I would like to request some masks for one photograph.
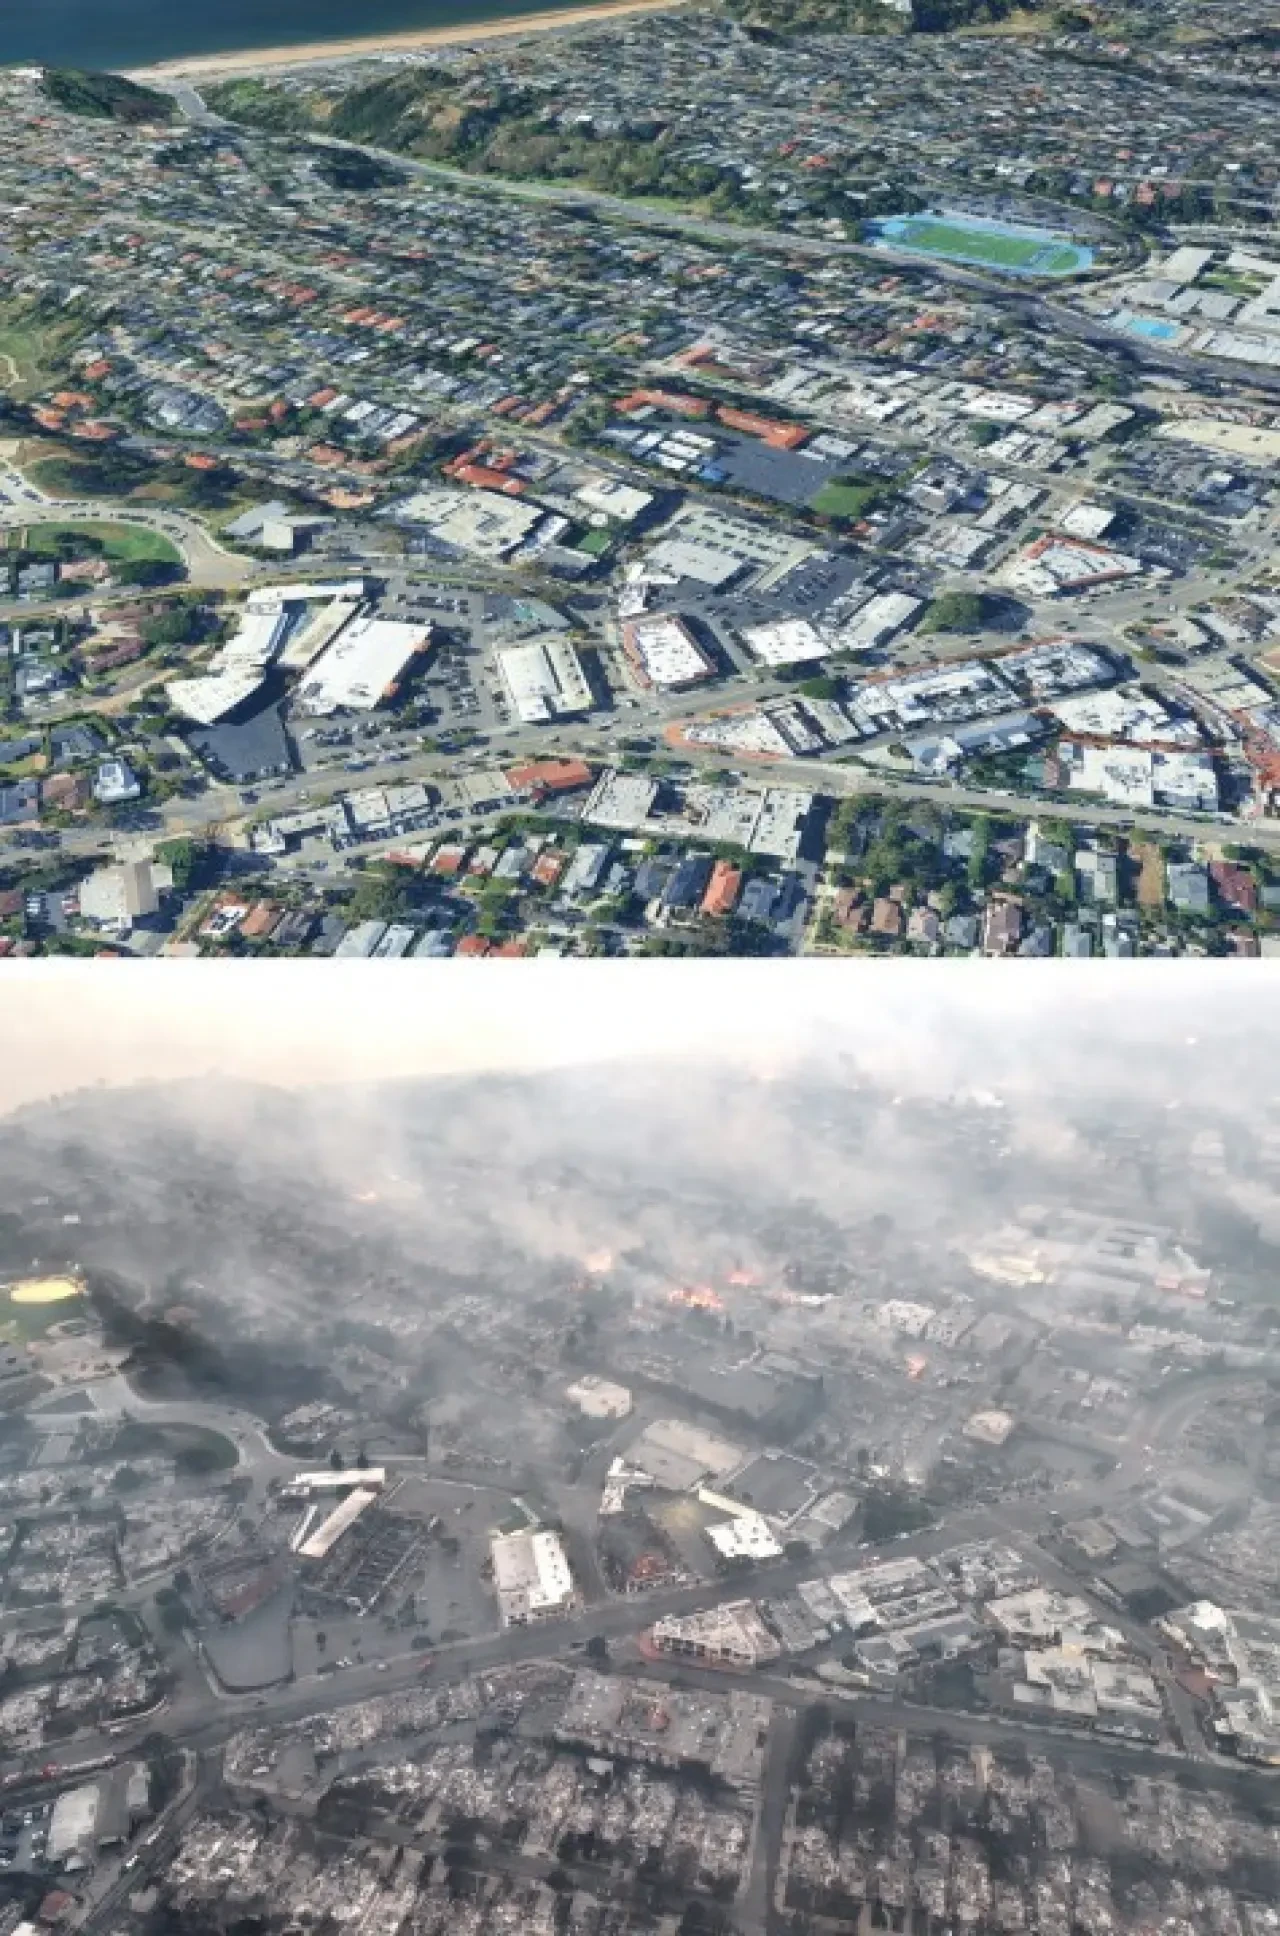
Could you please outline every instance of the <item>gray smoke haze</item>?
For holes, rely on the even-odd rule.
[[[463,1283],[515,1297],[622,1260],[636,1285],[693,1282],[735,1269],[773,1278],[791,1257],[820,1252],[858,1274],[871,1219],[890,1219],[901,1239],[935,1253],[978,1237],[1031,1202],[1077,1201],[1136,1168],[1148,1207],[1185,1231],[1195,1216],[1194,1133],[1213,1124],[1229,1138],[1247,1136],[1280,1098],[1280,1033],[1274,976],[1239,966],[1108,965],[1101,974],[977,965],[954,972],[785,964],[780,971],[660,963],[657,970],[420,976],[373,969],[209,972],[8,978],[0,1018],[0,1081],[11,1112],[0,1124],[0,1213],[63,1232],[48,1239],[164,1298],[200,1289],[258,1326],[287,1330],[335,1277],[419,1304]],[[1265,1180],[1242,1175],[1236,1207],[1262,1230],[1280,1229],[1280,1202]]]

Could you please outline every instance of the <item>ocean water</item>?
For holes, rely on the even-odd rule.
[[[137,67],[161,60],[287,44],[400,33],[522,16],[574,4],[574,0],[0,0],[0,65],[33,64],[100,69]]]

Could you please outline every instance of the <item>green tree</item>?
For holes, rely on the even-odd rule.
[[[43,73],[41,84],[45,94],[67,112],[94,119],[114,119],[126,122],[167,122],[176,118],[176,105],[170,96],[132,81],[120,74],[69,69],[46,68]]]
[[[400,919],[408,910],[411,898],[409,881],[403,869],[383,864],[367,870],[348,902],[347,915],[351,922],[374,920],[390,922]]]
[[[182,837],[171,841],[160,843],[156,850],[156,859],[171,868],[175,889],[184,893],[193,888],[197,889],[207,884],[213,873],[213,848],[207,843],[195,841],[189,837]]]
[[[209,616],[202,606],[183,597],[169,602],[163,611],[144,621],[141,630],[144,643],[152,647],[170,647],[199,641],[205,634]]]
[[[501,936],[507,924],[507,916],[513,897],[513,887],[509,882],[489,880],[482,891],[479,900],[478,932],[486,939],[495,940]]]
[[[949,592],[941,594],[930,602],[919,628],[921,634],[942,633],[972,633],[982,628],[987,612],[987,601],[982,594],[963,592]]]
[[[170,583],[185,576],[185,567],[178,563],[146,558],[134,560],[120,567],[121,576],[127,581],[142,587],[156,586]]]
[[[976,890],[982,888],[986,883],[990,856],[991,834],[991,823],[985,815],[976,816],[972,824],[973,839],[966,870],[970,887]]]

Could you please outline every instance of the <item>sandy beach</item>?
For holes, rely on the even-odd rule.
[[[130,70],[132,78],[144,82],[166,79],[211,80],[273,68],[372,57],[385,53],[406,52],[446,45],[469,45],[491,39],[588,26],[629,14],[668,11],[686,0],[606,0],[605,4],[559,9],[400,33],[191,56]]]

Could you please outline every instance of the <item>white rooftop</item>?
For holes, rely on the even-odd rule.
[[[501,675],[523,723],[536,724],[558,716],[589,711],[593,698],[576,652],[568,642],[552,636],[499,650],[497,657]]]
[[[301,1558],[322,1560],[342,1536],[379,1496],[372,1488],[356,1488],[333,1510],[316,1530],[304,1539],[297,1549]]]
[[[792,618],[768,624],[744,628],[741,636],[754,658],[767,666],[800,663],[827,657],[831,648],[822,639],[808,620]]]
[[[264,682],[262,674],[255,670],[236,669],[166,682],[165,692],[173,707],[186,718],[209,727],[228,715],[260,689]]]
[[[298,703],[304,712],[322,717],[339,709],[371,710],[389,695],[408,661],[428,647],[432,634],[431,624],[417,624],[371,616],[353,619],[312,664],[298,689]]]
[[[574,1592],[571,1569],[558,1535],[548,1529],[495,1536],[491,1544],[494,1583],[505,1618],[517,1620],[546,1614],[569,1606]]]
[[[677,687],[708,678],[714,669],[711,662],[679,618],[671,615],[656,614],[629,619],[624,626],[624,641],[643,677],[652,685],[660,688]]]

